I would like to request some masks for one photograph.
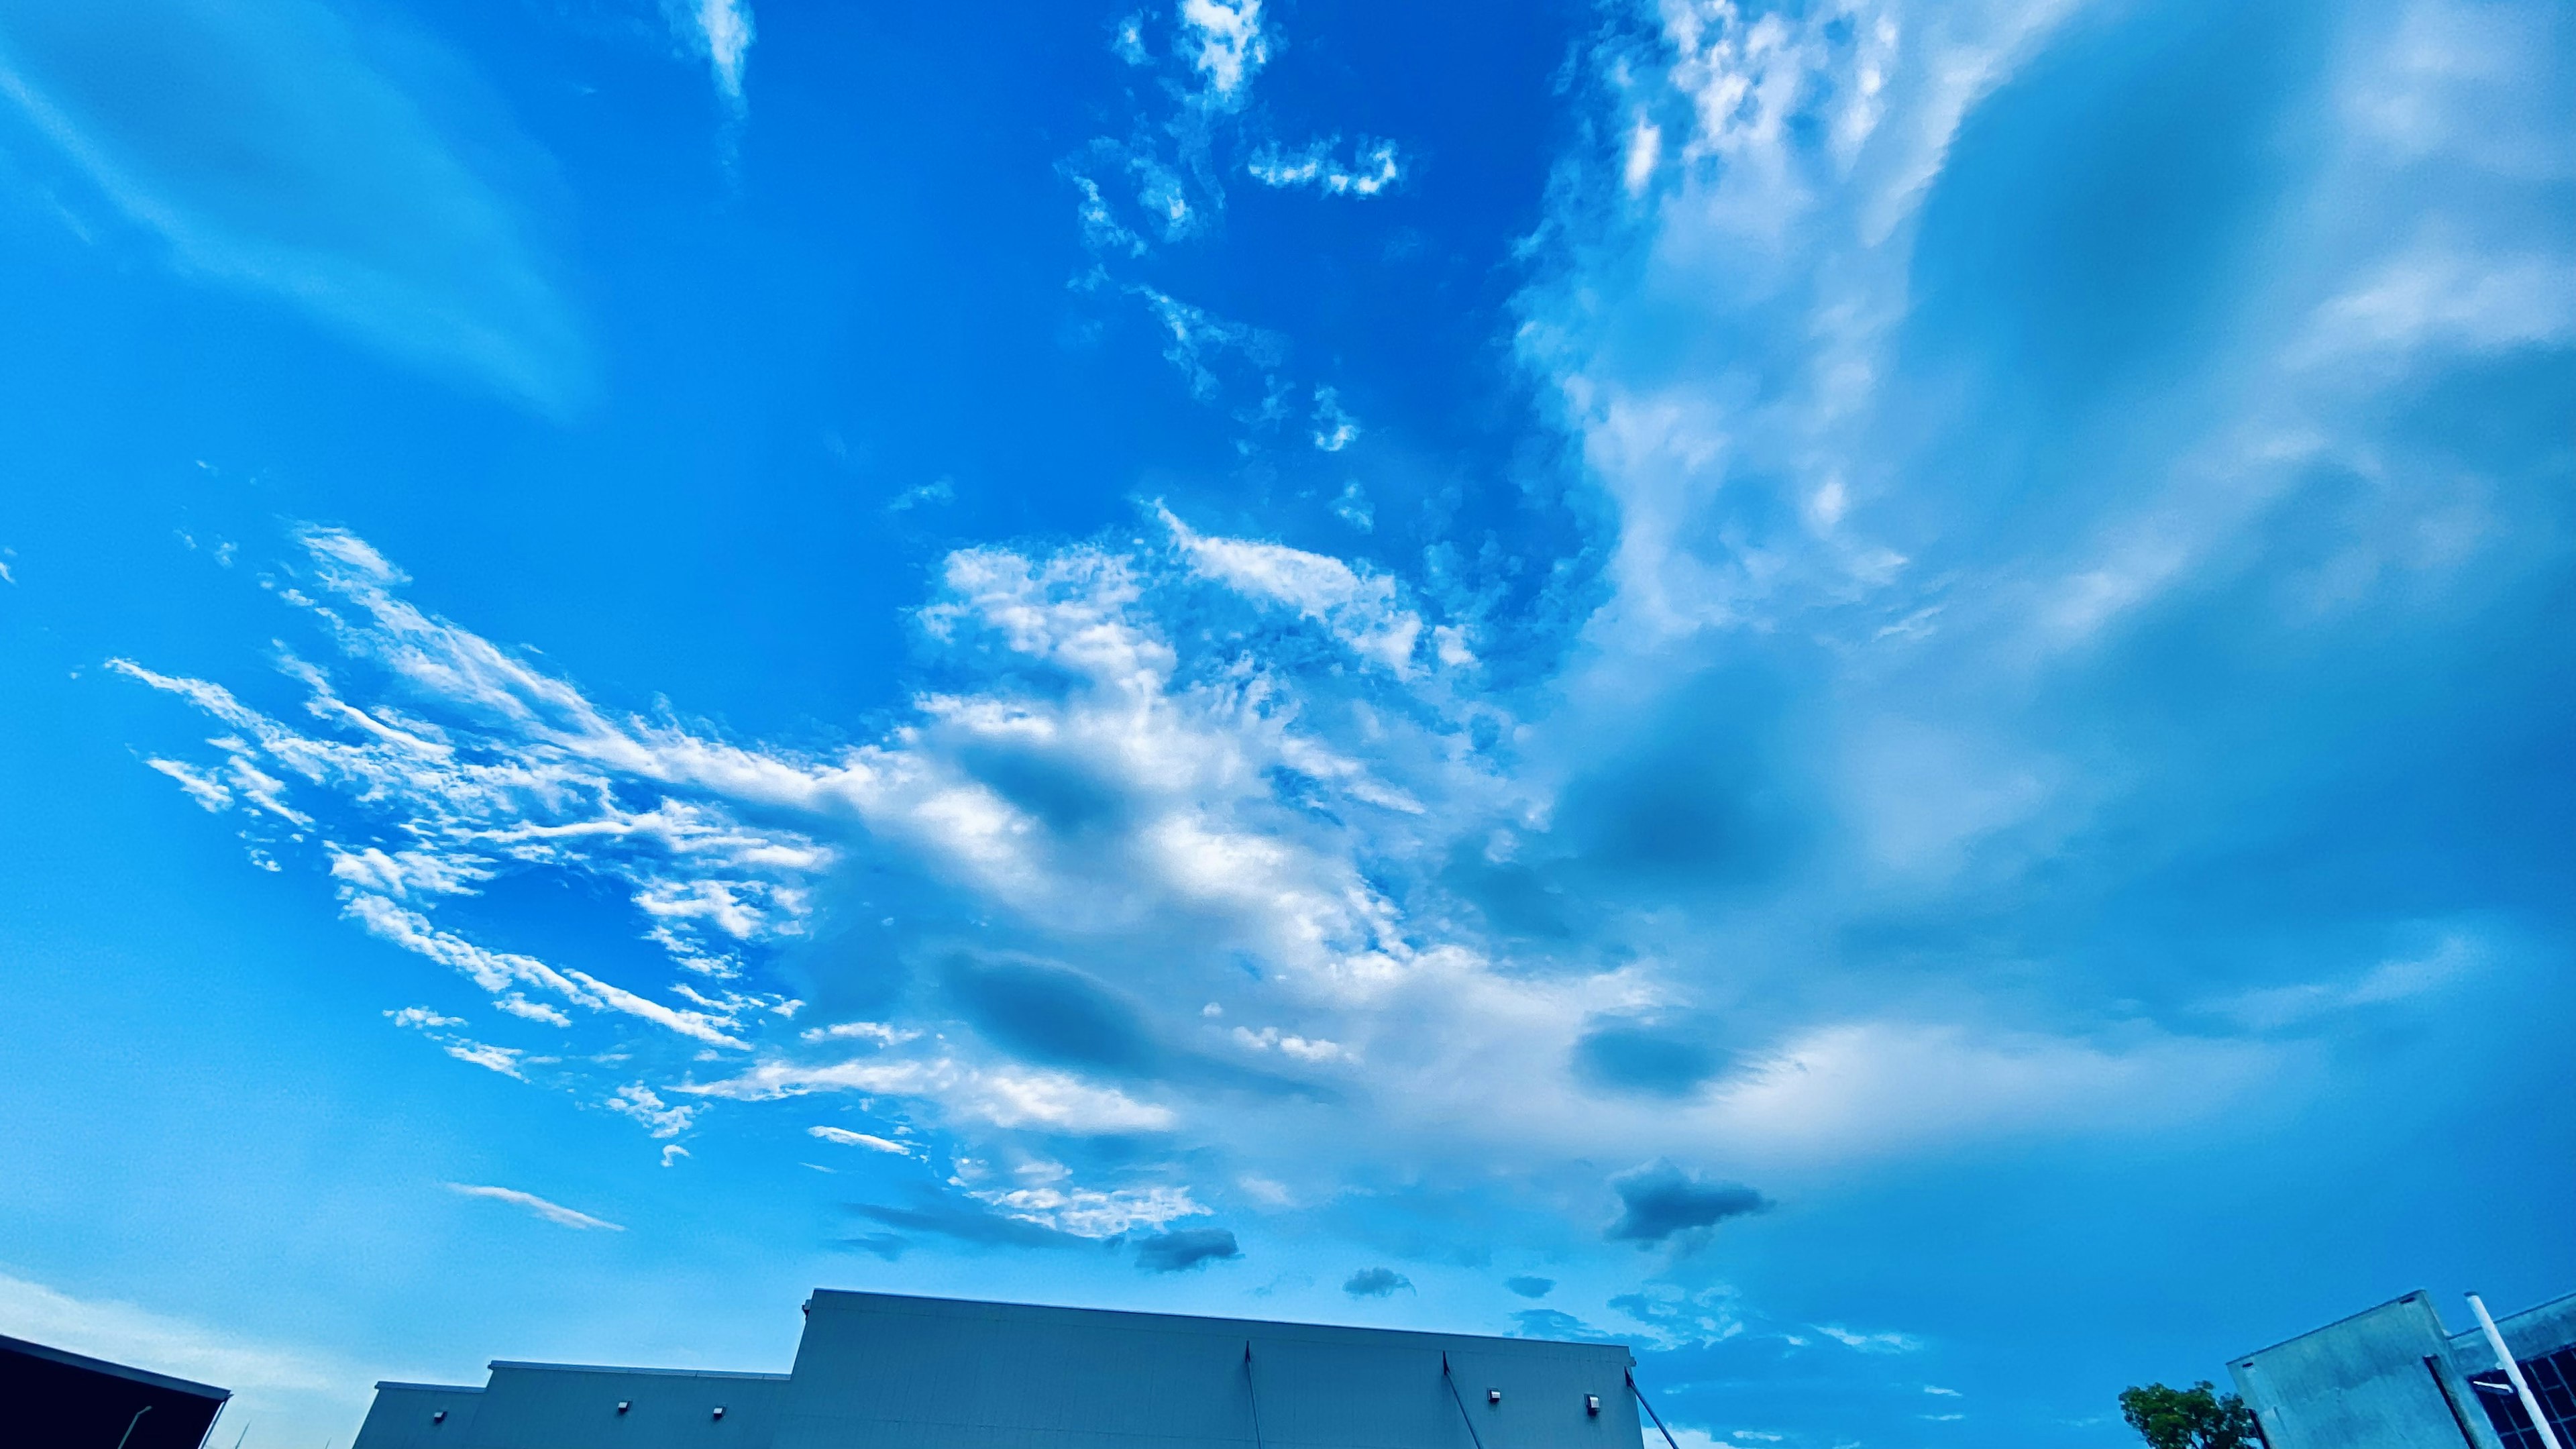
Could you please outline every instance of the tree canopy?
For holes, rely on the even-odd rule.
[[[2118,1397],[2123,1416],[2152,1449],[2260,1449],[2264,1442],[2255,1416],[2237,1394],[2218,1395],[2208,1380],[2187,1389],[2175,1389],[2159,1383],[2125,1389]]]

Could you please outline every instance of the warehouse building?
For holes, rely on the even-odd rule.
[[[353,1449],[1178,1449],[1234,1445],[1268,1449],[1635,1449],[1640,1427],[1625,1345],[1513,1339],[820,1291],[807,1303],[805,1331],[790,1374],[721,1373],[496,1362],[481,1387],[383,1383]]]
[[[230,1396],[227,1390],[0,1335],[0,1444],[88,1449],[198,1449]]]
[[[2482,1324],[2454,1334],[2446,1328],[2429,1295],[2419,1291],[2232,1362],[2230,1375],[2261,1424],[2270,1449],[2414,1449],[2463,1445],[2470,1449],[2552,1449],[2525,1404],[2526,1393],[2549,1424],[2559,1449],[2576,1449],[2576,1294],[2493,1321],[2513,1363],[2509,1373]]]

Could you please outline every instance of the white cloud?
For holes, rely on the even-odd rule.
[[[800,1039],[810,1043],[817,1043],[832,1040],[864,1040],[889,1048],[919,1038],[920,1032],[895,1027],[879,1022],[859,1020],[811,1028],[799,1033]]]
[[[442,1049],[453,1058],[522,1081],[526,1080],[523,1064],[527,1054],[521,1049],[502,1047],[460,1038],[448,1038],[441,1041]]]
[[[879,1136],[826,1125],[808,1127],[808,1134],[819,1139],[843,1145],[863,1147],[874,1151],[901,1156],[917,1155],[914,1149],[901,1142]]]
[[[1839,1325],[1814,1324],[1816,1331],[1845,1346],[1866,1353],[1900,1354],[1918,1352],[1925,1346],[1915,1336],[1895,1331],[1855,1331]]]
[[[1116,1088],[1098,1086],[1065,1072],[1014,1068],[977,1070],[947,1056],[930,1059],[804,1064],[778,1059],[762,1060],[737,1076],[678,1088],[694,1095],[743,1101],[759,1101],[841,1091],[924,1100],[940,1107],[957,1123],[1007,1128],[1038,1127],[1080,1134],[1169,1131],[1179,1119],[1168,1107],[1138,1101]]]
[[[221,812],[233,804],[231,793],[213,772],[198,769],[182,762],[158,758],[145,760],[146,765],[176,781],[187,796],[209,812]]]
[[[1241,367],[1251,376],[1257,376],[1265,393],[1274,387],[1269,370],[1276,365],[1281,344],[1275,337],[1250,326],[1220,318],[1151,286],[1132,285],[1126,291],[1143,301],[1169,339],[1163,356],[1189,380],[1193,395],[1206,400],[1216,397],[1225,385],[1218,369]]]
[[[1336,390],[1328,387],[1318,387],[1314,396],[1314,421],[1313,444],[1319,451],[1337,454],[1359,438],[1361,431],[1357,422],[1340,404]],[[1355,491],[1358,485],[1355,480],[1348,486]]]
[[[411,1007],[384,1013],[396,1026],[420,1031],[439,1045],[446,1054],[458,1060],[522,1081],[527,1081],[525,1066],[553,1063],[551,1057],[531,1057],[522,1049],[491,1045],[445,1030],[463,1024],[462,1019],[440,1015],[425,1008]]]
[[[697,1104],[670,1105],[649,1088],[640,1083],[631,1083],[617,1089],[604,1103],[609,1109],[634,1120],[645,1127],[655,1140],[676,1137],[689,1129],[695,1115],[702,1108]]]
[[[750,48],[757,35],[748,0],[665,0],[666,14],[675,34],[687,47],[707,60],[720,97],[739,114],[745,102],[744,73]]]
[[[1195,70],[1206,80],[1198,102],[1211,109],[1233,109],[1243,104],[1251,77],[1268,60],[1268,43],[1260,28],[1261,0],[1180,0],[1179,15],[1185,48]]]
[[[1111,46],[1112,53],[1131,66],[1145,65],[1149,59],[1143,41],[1143,15],[1131,14],[1118,21]]]
[[[2427,347],[2447,347],[2469,352],[2496,352],[2520,346],[2563,345],[2576,337],[2576,274],[2569,251],[2499,254],[2428,236],[2367,272],[2352,287],[2319,306],[2309,336],[2290,350],[2293,365],[2343,360],[2370,353],[2405,355]]]
[[[2274,1049],[2242,1041],[2185,1037],[2141,1026],[2114,1043],[1925,1023],[1870,1021],[1812,1027],[1791,1038],[1720,1089],[1705,1110],[1724,1134],[1767,1156],[1788,1149],[1801,1156],[1881,1153],[1910,1143],[2009,1133],[2156,1129],[2195,1119],[2271,1078],[2283,1065]]]
[[[1288,605],[1308,618],[1324,624],[1353,651],[1404,678],[1412,672],[1412,655],[1423,628],[1420,616],[1399,606],[1395,579],[1358,570],[1339,559],[1274,544],[1197,534],[1167,509],[1157,509],[1164,525],[1197,572],[1251,597]]]
[[[1140,1189],[1107,1191],[1049,1186],[981,1192],[973,1194],[1008,1215],[1084,1237],[1103,1238],[1144,1228],[1160,1231],[1177,1218],[1206,1214],[1209,1210],[1196,1202],[1185,1188],[1154,1186]]]
[[[2388,958],[2347,980],[2259,988],[2238,994],[2219,1003],[2216,1010],[2255,1031],[2269,1031],[2313,1022],[2359,1009],[2416,999],[2456,984],[2486,962],[2486,952],[2477,938],[2459,931],[2444,934],[2429,951]]]
[[[1611,970],[1539,970],[1474,924],[1441,886],[1461,830],[1538,839],[1551,796],[1474,745],[1470,721],[1518,730],[1496,704],[1443,681],[1474,662],[1463,630],[1437,639],[1438,668],[1414,660],[1424,625],[1395,579],[1319,552],[1198,533],[1166,513],[1154,542],[954,552],[917,620],[944,684],[866,742],[819,752],[737,742],[669,719],[631,719],[394,595],[398,572],[353,537],[315,532],[317,593],[293,602],[354,662],[350,685],[289,659],[320,729],[290,729],[211,684],[124,665],[120,672],[209,714],[229,732],[216,752],[270,763],[333,840],[384,839],[384,847],[304,846],[306,861],[336,874],[355,924],[475,981],[506,1014],[543,1006],[575,1032],[654,1027],[549,1057],[438,1035],[467,1061],[545,1080],[670,1138],[768,1102],[845,1092],[904,1133],[808,1129],[818,1139],[930,1157],[1005,1151],[1020,1131],[1160,1138],[1194,1165],[1188,1187],[1260,1209],[1325,1200],[1370,1163],[1538,1174],[1572,1156],[1692,1154],[1765,1168],[1923,1151],[1968,1137],[2153,1129],[2213,1109],[2278,1065],[2273,1046],[2171,1038],[2146,1023],[2088,1038],[2009,1030],[1965,1014],[1920,1020],[1782,1016],[1738,1071],[1679,1099],[1607,1098],[1572,1072],[1585,1025],[1602,1013],[1689,1007],[1706,983],[1654,948]],[[766,988],[775,942],[802,938],[818,896],[849,901],[850,924],[888,932],[871,973],[952,949],[951,921],[988,922],[1125,992],[1174,1051],[1350,1091],[1369,1119],[1291,1093],[1211,1100],[1186,1084],[1030,1063],[947,1021],[899,1013],[792,1028],[787,998]],[[582,971],[467,937],[438,914],[487,880],[473,871],[584,876],[625,891],[630,953],[669,959],[668,1007]],[[1014,1199],[1028,1213],[1147,1213],[1161,1167],[1084,1187],[1104,1199]],[[673,939],[726,950],[730,975],[705,971]]]
[[[546,1221],[578,1230],[627,1231],[623,1226],[565,1207],[524,1191],[489,1185],[472,1185],[452,1182],[445,1184],[449,1190],[460,1195],[506,1203],[521,1208]]]
[[[1275,188],[1315,187],[1326,194],[1368,199],[1394,186],[1402,175],[1392,142],[1362,140],[1356,144],[1351,164],[1345,167],[1334,160],[1331,153],[1337,138],[1313,142],[1299,151],[1286,151],[1274,145],[1260,151],[1245,169],[1260,183]]]
[[[1374,508],[1367,494],[1356,478],[1347,481],[1342,492],[1335,500],[1333,511],[1338,518],[1363,532],[1374,531]]]
[[[1309,1038],[1293,1034],[1283,1034],[1277,1027],[1264,1027],[1256,1031],[1238,1025],[1231,1032],[1232,1039],[1247,1049],[1258,1051],[1275,1051],[1298,1061],[1313,1063],[1347,1060],[1350,1054],[1336,1042],[1319,1038]]]

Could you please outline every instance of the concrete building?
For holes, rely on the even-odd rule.
[[[1110,1449],[1635,1449],[1640,1430],[1627,1347],[818,1291],[808,1303],[802,1340],[790,1374],[723,1373],[494,1362],[482,1387],[383,1383],[353,1449]]]
[[[2271,1449],[2417,1449],[2464,1445],[2471,1449],[2547,1449],[2481,1329],[2449,1332],[2428,1295],[2419,1291],[2234,1361],[2230,1367],[2238,1391],[2256,1413]],[[2563,1449],[2576,1449],[2576,1294],[2497,1320],[2509,1350],[2550,1420]]]

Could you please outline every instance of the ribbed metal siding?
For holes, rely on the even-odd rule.
[[[470,1449],[472,1428],[483,1393],[479,1387],[378,1383],[373,1402],[352,1449]],[[443,1422],[435,1416],[442,1410],[446,1416]]]
[[[1630,1449],[1639,1442],[1636,1413],[1623,1385],[1631,1359],[1623,1346],[1556,1343],[824,1292],[815,1295],[778,1431],[779,1449],[1250,1449],[1257,1391],[1261,1449],[1471,1449],[1470,1416],[1486,1449]],[[1441,1376],[1442,1353],[1448,1354],[1464,1411]],[[1584,1412],[1585,1394],[1601,1398],[1600,1415]],[[1500,1405],[1486,1402],[1489,1388],[1504,1391]]]
[[[785,1384],[784,1376],[530,1365],[496,1362],[471,1437],[461,1449],[769,1449]],[[719,1404],[727,1410],[722,1420],[711,1413]],[[622,1400],[632,1406],[622,1415],[615,1407]]]

